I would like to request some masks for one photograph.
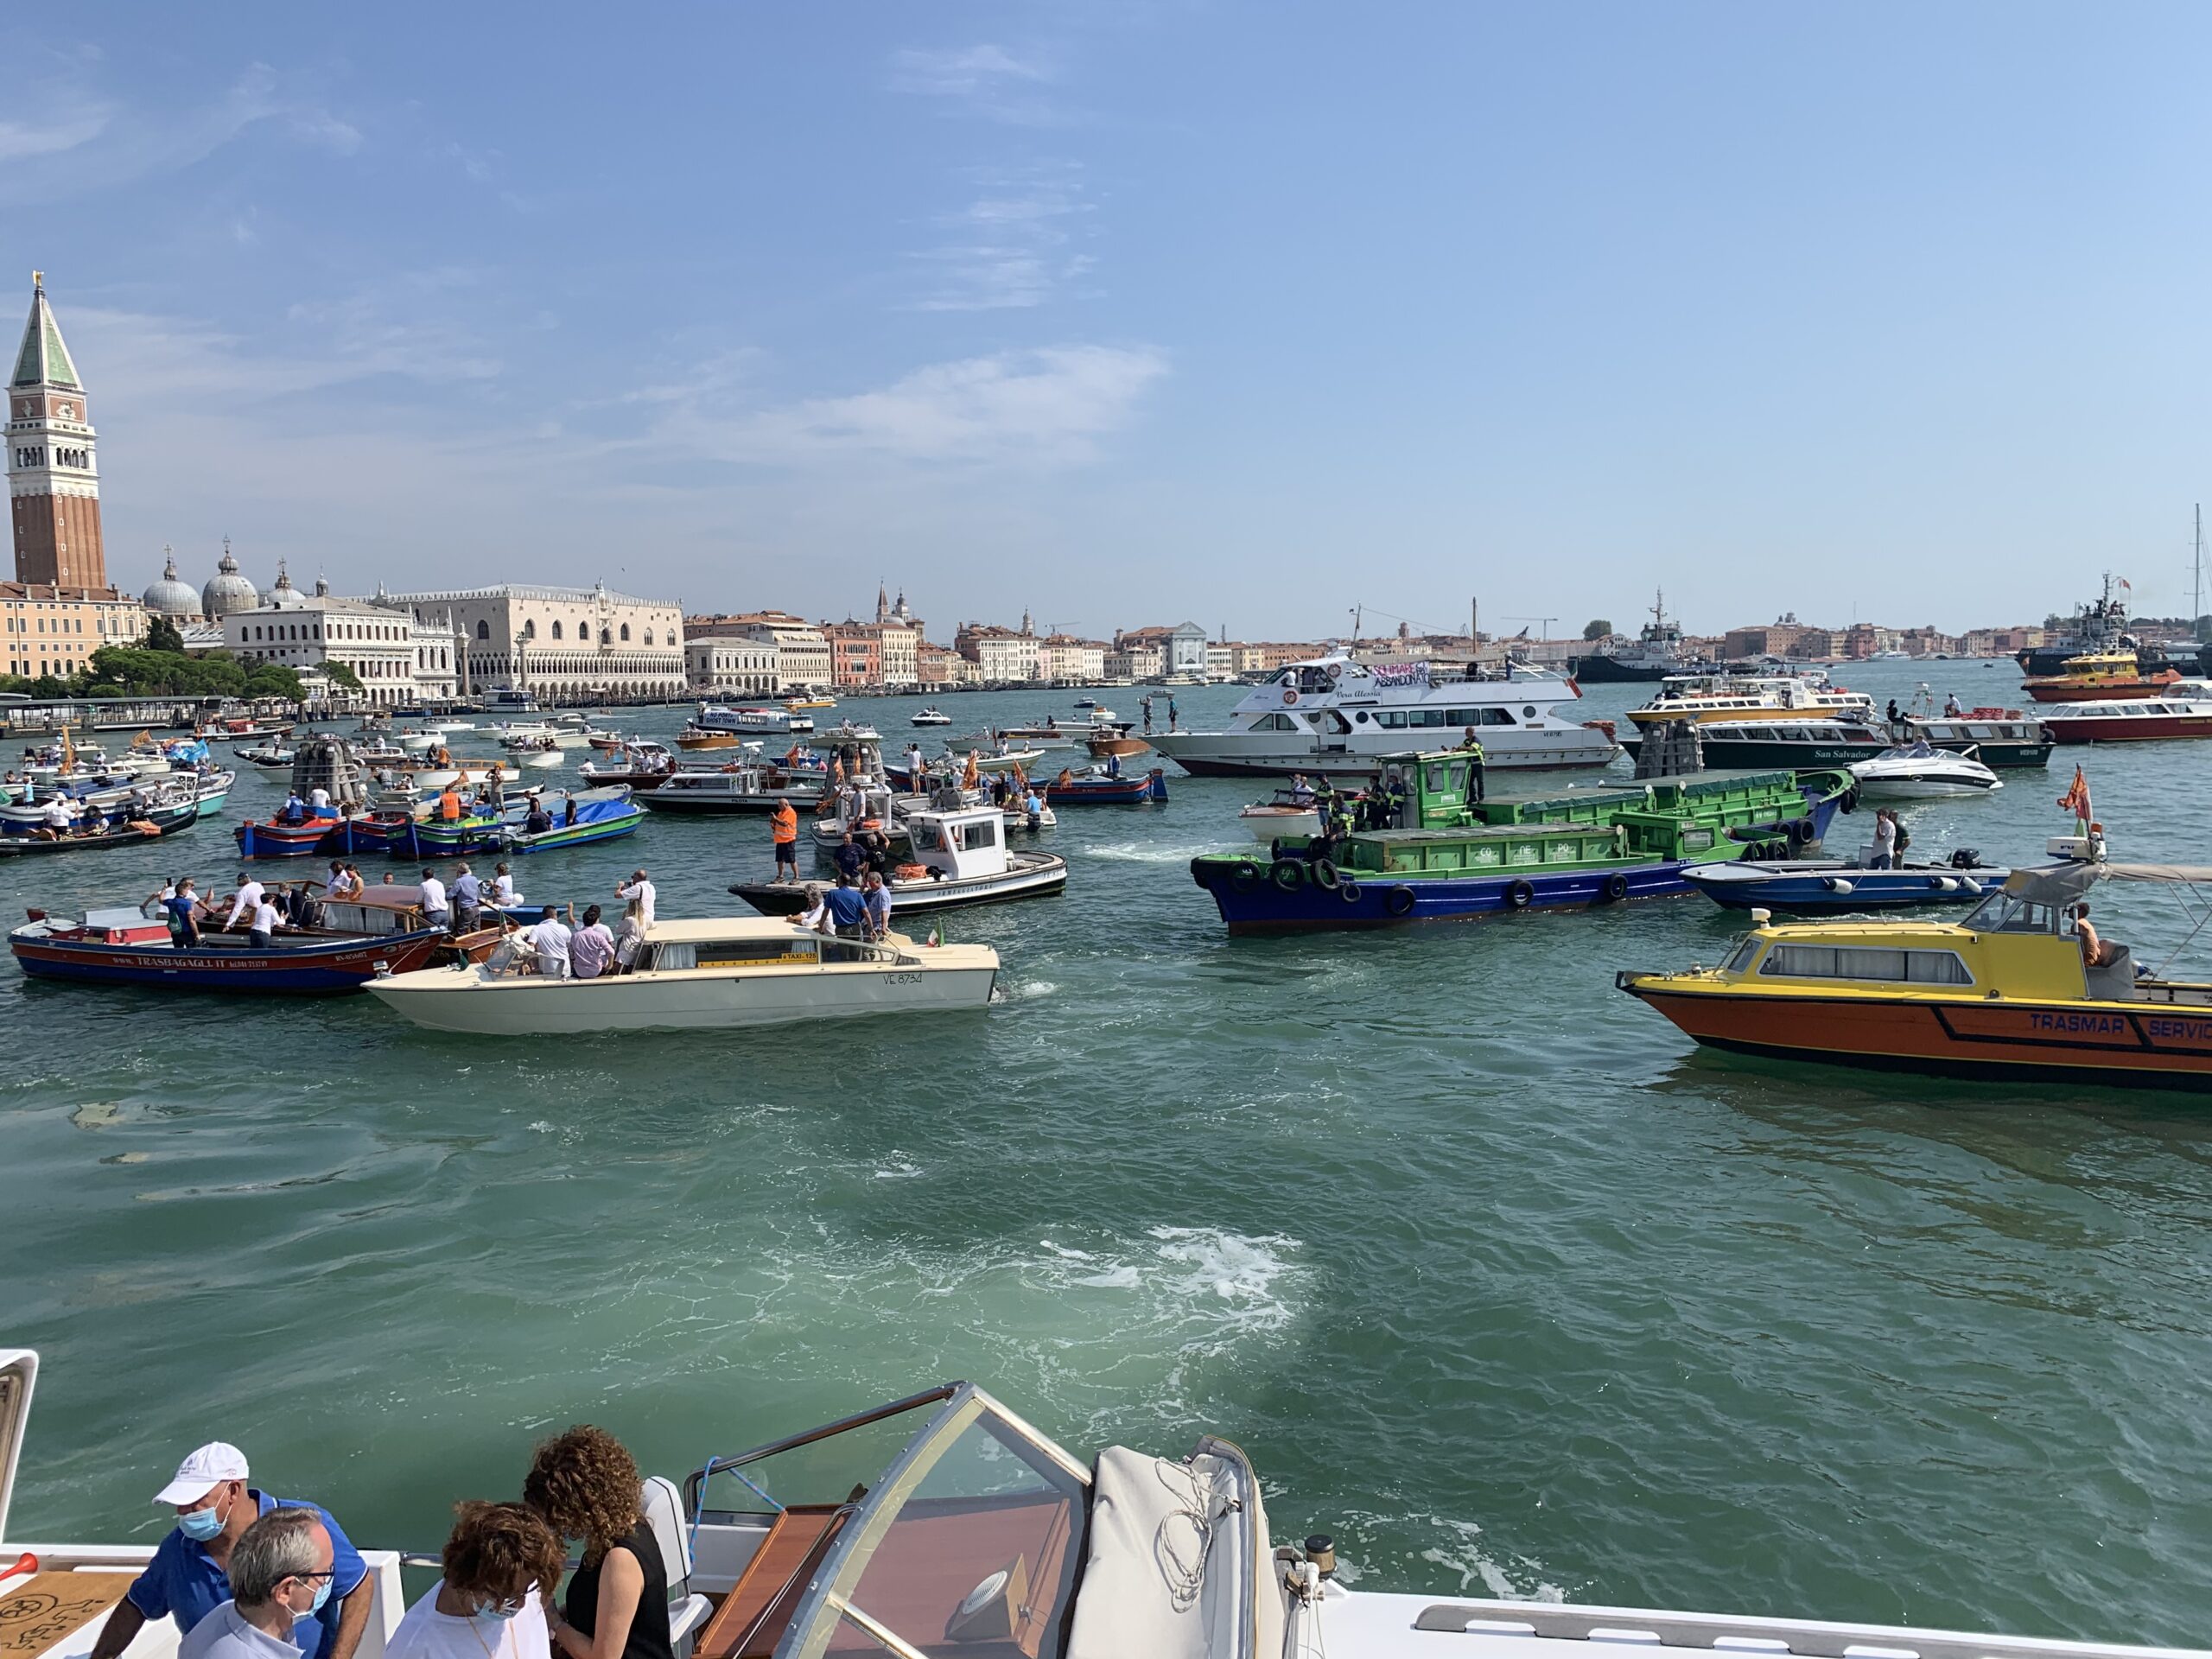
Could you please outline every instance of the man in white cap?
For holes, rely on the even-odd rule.
[[[332,1575],[327,1595],[339,1605],[323,1607],[296,1620],[291,1636],[306,1659],[352,1659],[368,1622],[374,1592],[361,1557],[326,1510],[303,1500],[275,1498],[248,1486],[248,1465],[243,1452],[227,1443],[213,1442],[193,1451],[153,1502],[175,1510],[178,1523],[162,1540],[151,1560],[114,1609],[92,1648],[91,1659],[118,1659],[147,1621],[174,1616],[181,1633],[188,1632],[232,1594],[229,1574],[234,1548],[256,1518],[280,1507],[312,1509],[327,1534],[332,1552]]]
[[[229,1574],[234,1593],[194,1625],[180,1644],[179,1659],[304,1659],[296,1633],[300,1622],[319,1613],[331,1595],[335,1568],[333,1541],[317,1510],[303,1507],[279,1507],[251,1523],[230,1553]]]

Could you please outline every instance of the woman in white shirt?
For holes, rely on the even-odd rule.
[[[410,1608],[385,1646],[385,1659],[549,1659],[549,1639],[543,1599],[564,1572],[563,1547],[543,1521],[524,1505],[468,1501],[457,1505],[457,1520],[442,1553],[442,1579]]]

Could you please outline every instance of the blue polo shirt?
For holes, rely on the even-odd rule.
[[[188,1633],[214,1608],[232,1597],[226,1573],[208,1554],[205,1547],[175,1527],[157,1548],[149,1563],[126,1592],[128,1599],[149,1621],[174,1615],[180,1633]],[[337,1626],[336,1603],[361,1585],[367,1570],[359,1554],[327,1510],[306,1500],[274,1498],[248,1488],[262,1516],[280,1506],[313,1510],[329,1533],[334,1551],[332,1593],[321,1613],[297,1619],[292,1633],[305,1659],[328,1659]]]

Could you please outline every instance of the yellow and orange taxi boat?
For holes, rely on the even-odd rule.
[[[2018,871],[1957,924],[1879,920],[1772,925],[1763,916],[1719,967],[1669,973],[1618,972],[1616,986],[1649,1004],[1700,1044],[1751,1054],[1914,1072],[2039,1081],[2054,1079],[2212,1091],[2212,983],[2171,979],[2137,966],[2129,945],[2100,938],[2098,962],[2089,965],[2076,925],[2085,894],[2099,881],[2157,883],[2173,889],[2195,930],[2212,918],[2212,868],[2078,861]]]
[[[2156,695],[2163,688],[2182,678],[2181,671],[2170,666],[2146,674],[2140,667],[2137,654],[2132,651],[2088,653],[2065,658],[2057,674],[2029,677],[2022,686],[2037,703],[2067,702],[2094,699],[2133,698]]]

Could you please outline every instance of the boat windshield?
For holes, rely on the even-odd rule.
[[[2060,932],[2062,912],[2059,907],[2020,898],[2000,890],[1991,894],[1965,916],[1960,925],[1976,932],[1996,932],[2045,934]]]
[[[978,1653],[1057,1659],[1085,1536],[1090,1479],[1083,1465],[978,1389],[963,1384],[893,1463],[838,1534],[836,1542],[808,1586],[780,1651],[804,1659],[848,1650],[909,1655],[943,1651],[949,1643]]]

